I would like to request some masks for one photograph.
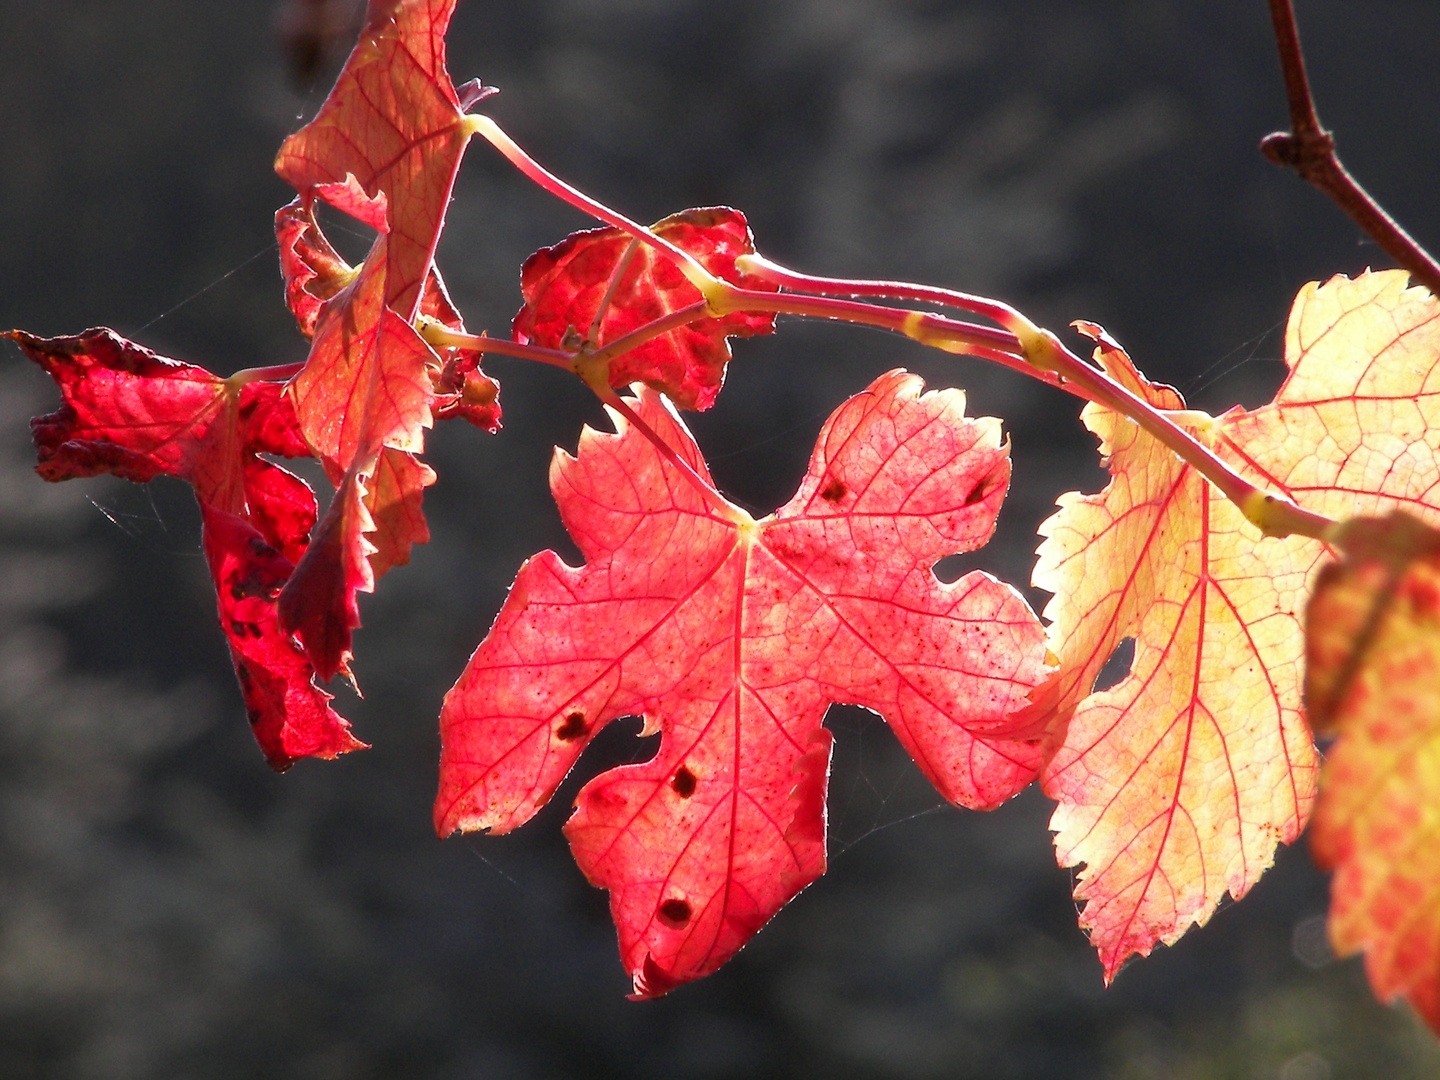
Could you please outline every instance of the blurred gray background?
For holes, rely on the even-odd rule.
[[[1371,1001],[1358,963],[1329,958],[1320,921],[1327,890],[1300,843],[1243,902],[1103,987],[1045,831],[1049,805],[1032,790],[990,816],[943,808],[877,719],[837,709],[831,868],[721,973],[652,1004],[629,1004],[603,894],[585,885],[558,832],[578,783],[608,764],[652,753],[629,723],[613,726],[538,820],[510,837],[435,839],[430,827],[440,699],[491,620],[521,559],[547,545],[572,554],[543,483],[549,453],[599,413],[580,385],[554,369],[497,358],[507,428],[497,437],[449,424],[429,444],[441,481],[426,500],[435,540],[364,602],[356,668],[367,698],[338,702],[373,750],[272,775],[253,745],[218,628],[189,491],[178,483],[40,482],[25,422],[58,396],[8,345],[0,353],[0,1078],[71,1080],[523,1080],[566,1077],[1221,1078],[1280,1080],[1440,1076],[1440,1051],[1407,1013]],[[450,38],[451,74],[501,86],[491,115],[559,173],[641,220],[715,202],[744,209],[766,254],[815,273],[909,277],[1002,296],[1054,329],[1082,316],[1108,326],[1146,370],[1212,411],[1267,400],[1280,380],[1279,331],[1299,284],[1387,260],[1319,196],[1254,150],[1286,114],[1263,0],[530,0],[462,0]],[[270,216],[291,195],[269,170],[276,147],[321,101],[345,50],[321,55],[318,80],[299,86],[277,30],[278,4],[0,0],[0,326],[58,335],[101,323],[220,373],[305,355],[281,299]],[[1073,400],[1007,373],[871,331],[790,321],[773,338],[739,344],[725,394],[694,426],[724,490],[760,512],[789,497],[824,415],[875,375],[898,364],[971,392],[972,411],[1002,415],[1014,440],[1016,482],[993,545],[963,563],[1026,582],[1038,525],[1060,491],[1104,482]],[[1431,0],[1302,0],[1299,9],[1321,111],[1349,165],[1423,242],[1440,243],[1435,177],[1440,138],[1440,7]],[[472,329],[507,330],[523,257],[588,222],[527,184],[482,144],[465,161],[439,262]]]

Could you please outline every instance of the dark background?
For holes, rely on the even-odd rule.
[[[599,415],[580,385],[556,370],[497,358],[507,429],[496,438],[448,424],[429,443],[441,481],[426,500],[435,540],[364,602],[356,668],[367,698],[339,702],[373,750],[272,775],[252,742],[218,628],[188,489],[93,480],[51,487],[34,476],[25,420],[57,400],[44,376],[0,349],[0,1077],[498,1080],[562,1077],[1406,1078],[1440,1075],[1440,1051],[1407,1013],[1371,1001],[1358,961],[1332,962],[1320,928],[1327,890],[1299,844],[1244,901],[1103,987],[1047,839],[1048,804],[1032,790],[989,816],[942,807],[880,721],[836,710],[831,869],[720,973],[651,1004],[629,1004],[603,894],[585,885],[558,832],[578,783],[608,763],[650,753],[627,723],[608,731],[550,807],[516,835],[435,840],[430,827],[440,699],[487,628],[522,558],[546,545],[571,552],[543,483],[549,452]],[[1332,206],[1254,150],[1286,114],[1263,0],[709,0],[462,0],[450,38],[451,74],[501,86],[490,113],[544,163],[638,219],[714,202],[744,208],[767,255],[817,273],[909,277],[1002,296],[1052,328],[1082,317],[1107,325],[1145,368],[1211,411],[1268,399],[1281,375],[1279,336],[1291,297],[1304,281],[1388,263]],[[342,54],[309,91],[294,88],[269,4],[0,0],[0,326],[58,335],[101,323],[219,373],[304,358],[280,297],[270,216],[291,195],[269,170],[278,142],[317,108]],[[972,411],[1003,415],[1014,440],[1016,481],[995,542],[969,563],[1025,583],[1039,524],[1060,491],[1104,482],[1072,400],[1014,375],[870,331],[787,321],[776,338],[742,343],[717,409],[693,424],[725,491],[760,512],[789,497],[824,415],[879,372],[900,364],[970,391]],[[1440,242],[1434,172],[1440,143],[1440,8],[1432,0],[1310,1],[1299,8],[1321,110],[1350,166],[1422,241]],[[439,261],[472,328],[503,332],[518,301],[517,268],[530,251],[586,224],[477,143],[463,169]]]

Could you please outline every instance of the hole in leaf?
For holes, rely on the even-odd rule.
[[[833,504],[839,502],[848,492],[846,485],[837,478],[833,478],[819,494],[822,499]]]
[[[690,905],[686,900],[672,898],[661,903],[657,913],[660,920],[665,925],[675,929],[680,929],[687,925],[693,913]]]
[[[1121,681],[1129,674],[1134,659],[1135,641],[1134,637],[1126,637],[1116,647],[1097,675],[1092,688],[1092,693],[1109,689]]]
[[[572,712],[567,716],[562,724],[556,731],[556,737],[563,741],[570,741],[580,738],[589,731],[583,712]]]
[[[963,501],[963,506],[972,506],[984,500],[1003,480],[1002,474],[993,473],[977,481]]]
[[[696,788],[697,781],[693,773],[683,765],[677,772],[672,781],[672,788],[680,796],[687,799],[692,796]]]
[[[986,554],[982,551],[971,551],[945,556],[932,565],[932,571],[938,580],[947,584],[955,582],[972,570],[986,568]]]

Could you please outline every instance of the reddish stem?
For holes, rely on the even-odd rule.
[[[605,364],[657,337],[694,322],[711,317],[707,301],[701,300],[652,321],[581,356],[593,364]]]
[[[1345,169],[1335,153],[1333,135],[1321,126],[1308,80],[1292,0],[1268,0],[1286,86],[1292,130],[1270,134],[1261,141],[1260,150],[1272,163],[1294,169],[1301,177],[1326,194],[1360,226],[1392,258],[1435,295],[1440,296],[1440,263],[1402,228]]]
[[[466,119],[471,131],[481,135],[527,177],[547,191],[585,213],[621,230],[652,247],[673,261],[702,292],[716,279],[690,254],[647,228],[591,198],[545,169],[508,136],[491,118],[480,115],[469,115]]]
[[[226,381],[233,386],[238,388],[253,382],[266,381],[282,382],[291,379],[305,367],[304,363],[243,369],[230,376]]]
[[[832,319],[889,329],[926,345],[957,354],[970,355],[991,361],[1063,389],[1063,383],[1052,373],[1037,369],[1024,358],[1020,343],[1014,334],[933,314],[832,298],[731,288],[725,305],[728,311],[763,311]]]
[[[432,346],[454,348],[483,353],[503,354],[559,367],[573,372],[573,354],[559,350],[555,350],[514,342],[509,339],[470,334],[454,331],[433,320],[422,320],[418,327],[419,334]]]
[[[1013,330],[1019,314],[1013,307],[1000,301],[948,289],[905,282],[877,280],[852,280],[808,275],[779,265],[757,254],[740,256],[736,267],[743,272],[788,288],[823,295],[835,295],[859,297],[882,297],[928,303],[935,303],[968,311]]]
[[[1075,384],[1089,399],[1129,418],[1203,475],[1267,536],[1302,535],[1323,540],[1336,523],[1333,519],[1301,508],[1286,497],[1270,493],[1243,478],[1222,459],[1169,416],[1069,351],[1051,335],[1054,352],[1045,360],[1065,379]]]

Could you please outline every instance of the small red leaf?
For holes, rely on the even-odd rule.
[[[458,97],[445,68],[444,37],[456,0],[395,0],[371,5],[365,29],[316,119],[286,140],[275,162],[277,173],[303,194],[316,193],[332,204],[377,227],[387,221],[391,238],[392,273],[386,281],[384,301],[406,321],[413,317],[420,301],[421,287],[431,263],[460,159],[469,137]],[[382,222],[377,207],[382,196],[387,210]]]
[[[430,535],[421,507],[424,488],[435,483],[436,475],[430,467],[406,452],[386,448],[382,450],[369,482],[364,502],[374,526],[366,538],[377,549],[368,557],[376,581],[393,567],[409,563],[412,545],[427,543]]]
[[[439,372],[440,360],[409,324],[383,302],[388,272],[387,237],[380,236],[356,280],[327,306],[319,321],[307,365],[293,382],[296,412],[310,447],[335,470],[344,473],[358,457],[373,457],[383,445],[414,452],[423,450],[423,429],[431,425],[432,372]]]
[[[355,463],[344,475],[305,553],[279,595],[279,624],[298,638],[319,677],[328,681],[340,673],[350,676],[353,630],[360,626],[357,592],[373,592],[375,576],[368,559],[377,549],[364,535],[373,530],[373,521],[364,503],[365,489],[362,469],[374,468],[374,458]]]
[[[586,429],[576,457],[556,455],[550,481],[566,525],[588,562],[575,569],[547,551],[524,565],[501,613],[444,705],[437,829],[513,830],[547,801],[590,739],[613,718],[638,713],[663,736],[654,759],[606,772],[583,787],[566,831],[578,862],[593,883],[609,889],[623,957],[638,996],[653,996],[716,969],[788,900],[824,870],[824,797],[831,739],[819,725],[829,702],[857,703],[883,714],[916,762],[947,798],[970,807],[992,807],[1027,785],[1040,765],[1041,747],[994,734],[1045,672],[1040,623],[1014,590],[977,571],[946,585],[930,569],[941,556],[978,547],[988,539],[1007,486],[1009,463],[997,420],[965,418],[959,390],[922,394],[918,377],[894,371],[842,406],[826,424],[799,492],[785,507],[761,521],[701,494],[628,423],[612,436]],[[698,449],[677,415],[648,390],[639,400],[638,413],[701,477],[708,475]],[[982,479],[986,496],[967,504],[966,497]],[[824,496],[838,482],[847,494],[838,502]]]
[[[603,346],[659,318],[701,301],[701,294],[669,260],[614,227],[575,233],[558,245],[535,252],[522,268],[522,292],[526,303],[513,321],[514,340],[557,349],[576,334],[587,337],[592,347]],[[681,408],[707,410],[718,394],[731,353],[726,337],[767,334],[774,330],[773,314],[738,312],[719,318],[704,319],[664,334],[613,360],[608,381],[618,389],[638,380],[664,393]],[[744,287],[774,291],[776,287],[736,272],[735,258],[754,251],[753,238],[743,215],[730,207],[690,209],[662,220],[652,230],[696,258],[711,273]]]
[[[287,302],[303,335],[313,337],[323,306],[352,283],[359,272],[340,257],[318,226],[309,203],[301,196],[276,213],[276,228]],[[447,347],[438,352],[443,366],[435,381],[432,411],[434,420],[461,418],[492,433],[500,428],[499,384],[479,370],[480,353]],[[453,331],[465,333],[464,321],[450,299],[437,270],[431,266],[422,297],[419,314],[435,319]]]
[[[269,544],[264,536],[242,518],[202,505],[205,552],[217,590],[221,628],[225,632],[255,737],[273,768],[282,772],[302,756],[329,758],[367,746],[354,738],[347,722],[329,707],[330,696],[314,684],[312,667],[292,639],[279,628],[275,599],[294,567],[288,558]]]
[[[287,305],[295,317],[301,333],[308,338],[313,337],[322,305],[354,281],[357,271],[338,254],[320,229],[314,217],[312,203],[301,195],[275,213],[275,225]]]

